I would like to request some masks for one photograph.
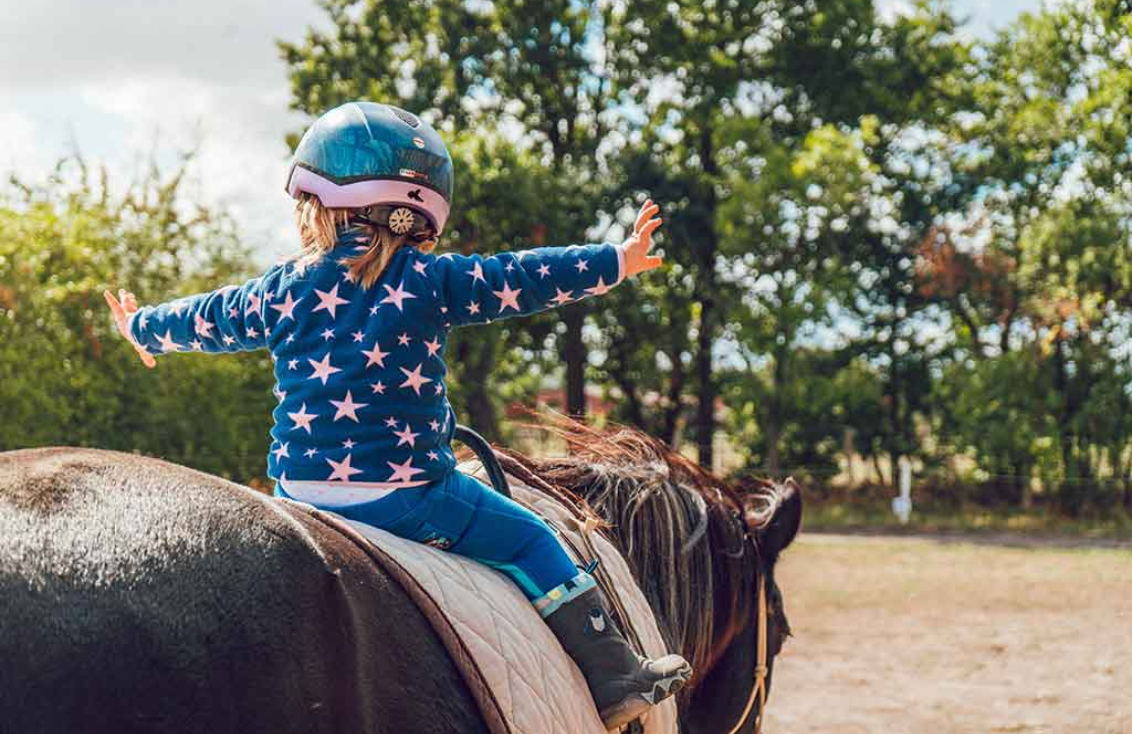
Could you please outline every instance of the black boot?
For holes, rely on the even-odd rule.
[[[565,650],[574,660],[586,679],[602,721],[609,730],[615,730],[639,717],[650,707],[678,691],[691,676],[691,667],[681,656],[673,654],[653,661],[636,655],[608,614],[605,602],[599,590],[594,588],[563,604],[545,619]]]

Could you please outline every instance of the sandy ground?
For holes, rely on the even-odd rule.
[[[803,535],[781,560],[778,575],[795,635],[778,658],[764,731],[773,734],[835,733],[930,734],[1021,733],[1132,734],[1132,549],[1106,548],[1014,547],[954,540]]]

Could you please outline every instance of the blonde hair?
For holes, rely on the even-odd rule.
[[[434,228],[423,215],[414,212],[413,225],[407,233],[395,234],[388,226],[389,215],[401,206],[379,205],[362,208],[332,208],[323,206],[317,196],[304,192],[296,202],[295,217],[301,241],[301,250],[290,258],[304,265],[316,264],[339,243],[339,228],[349,225],[359,227],[368,242],[365,252],[342,260],[352,277],[367,290],[380,278],[394,254],[407,242],[428,254],[437,246],[437,235]]]

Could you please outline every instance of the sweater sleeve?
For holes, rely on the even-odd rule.
[[[620,247],[610,244],[592,244],[582,246],[546,247],[487,256],[447,254],[427,259],[425,270],[436,291],[446,325],[454,326],[489,322],[494,320],[531,314],[576,301],[591,295],[603,295],[623,279],[624,255]]]
[[[268,317],[265,311],[267,303],[273,296],[272,288],[278,284],[281,269],[276,266],[260,277],[251,279],[241,286],[229,285],[211,292],[185,297],[155,306],[142,307],[130,317],[128,325],[131,336],[150,353],[158,355],[177,351],[228,352],[266,348],[271,330],[265,322]]]

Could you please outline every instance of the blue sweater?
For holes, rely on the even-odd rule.
[[[276,405],[267,473],[288,493],[330,505],[374,500],[396,488],[419,486],[444,478],[456,466],[450,442],[456,420],[445,391],[445,346],[450,328],[532,313],[605,292],[622,280],[624,264],[621,248],[608,244],[536,249],[490,256],[430,255],[408,246],[400,248],[374,286],[367,291],[354,281],[341,261],[363,249],[356,230],[343,230],[336,247],[318,263],[304,267],[292,262],[277,265],[247,283],[140,309],[130,320],[130,333],[151,355],[183,351],[221,352],[269,348],[274,362]]]

